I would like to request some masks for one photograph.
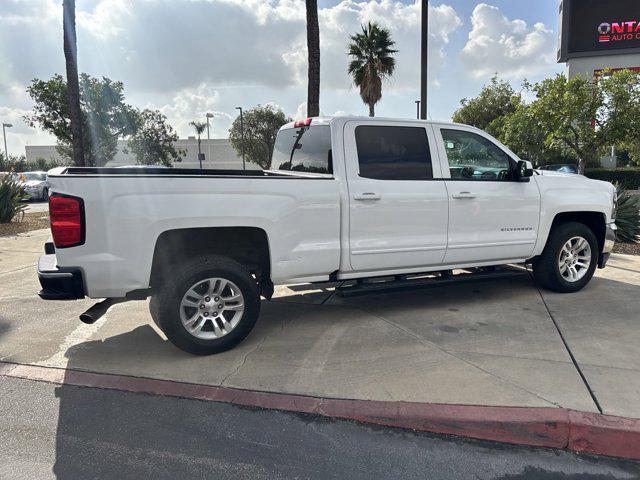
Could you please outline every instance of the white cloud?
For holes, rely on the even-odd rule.
[[[194,88],[189,88],[182,90],[174,95],[170,102],[162,105],[158,105],[151,103],[147,104],[147,108],[157,108],[167,117],[169,122],[181,136],[192,135],[193,128],[188,124],[192,121],[206,119],[206,114],[210,113],[214,115],[213,123],[221,120],[226,124],[231,117],[229,114],[218,110],[220,95],[218,91],[205,84],[202,84]]]
[[[498,8],[483,3],[476,6],[471,17],[472,29],[469,34],[467,43],[460,54],[460,59],[464,62],[467,69],[474,77],[485,77],[496,72],[507,78],[520,79],[547,71],[554,62],[555,48],[555,40],[553,31],[541,23],[537,23],[530,27],[522,20],[509,20]]]
[[[297,115],[296,108],[306,97],[306,51],[305,2],[300,0],[83,0],[77,2],[79,71],[123,81],[128,101],[139,107],[152,106],[162,109],[182,136],[190,130],[187,124],[207,111],[220,112],[217,128],[229,122],[236,105],[252,105],[277,100],[288,113]],[[390,29],[398,50],[396,74],[384,88],[383,98],[392,98],[392,93],[403,91],[413,96],[419,82],[420,0],[410,3],[388,0],[344,0],[336,5],[319,10],[321,38],[321,102],[331,106],[329,111],[346,109],[355,111],[360,102],[347,74],[347,45],[349,36],[359,30],[361,24],[373,20]],[[62,46],[62,8],[60,0],[0,0],[0,104],[22,111],[31,108],[30,100],[23,94],[19,100],[8,91],[16,88],[23,91],[33,78],[48,78],[55,73],[65,73]],[[462,23],[453,7],[443,4],[430,6],[430,78],[435,85],[446,59],[445,47]],[[14,139],[15,148],[29,140],[26,133],[20,144]],[[346,106],[342,99],[348,97],[352,104]]]
[[[390,83],[385,89],[414,89],[419,85],[420,47],[420,0],[407,4],[387,0],[363,2],[345,0],[332,8],[320,11],[322,83],[325,88],[345,89],[351,86],[350,80],[346,74],[348,62],[347,47],[350,35],[360,31],[360,26],[370,21],[376,22],[389,29],[396,44],[396,71]],[[429,6],[430,20],[430,40],[429,45],[430,77],[435,80],[443,65],[445,57],[444,48],[455,31],[462,23],[454,9],[447,5]],[[306,53],[296,68],[300,71],[306,70]]]

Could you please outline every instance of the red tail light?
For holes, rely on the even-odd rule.
[[[56,194],[52,194],[49,199],[49,206],[52,236],[55,247],[60,248],[76,246],[84,243],[84,209],[82,199],[75,197]]]
[[[296,121],[294,124],[294,128],[297,128],[306,126],[310,126],[312,121],[312,118],[306,118],[308,119]]]

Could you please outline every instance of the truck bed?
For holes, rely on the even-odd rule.
[[[255,178],[264,177],[307,178],[330,178],[330,175],[302,173],[302,172],[258,170],[236,170],[214,169],[158,168],[141,168],[133,167],[129,168],[111,167],[66,167],[49,172],[49,176],[95,176],[138,177],[160,176],[161,177],[186,177],[190,176],[199,177],[230,177],[234,178],[241,177],[250,177]]]

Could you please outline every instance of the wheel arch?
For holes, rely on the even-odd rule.
[[[258,227],[195,227],[169,230],[162,232],[157,238],[154,249],[149,283],[152,289],[157,287],[170,272],[172,267],[187,259],[208,254],[225,256],[234,260],[246,267],[261,285],[266,297],[273,289],[271,278],[271,264],[269,242],[266,231]]]
[[[548,242],[551,231],[558,225],[569,222],[575,222],[585,224],[594,234],[598,242],[598,247],[600,252],[603,251],[606,233],[606,217],[604,213],[596,211],[572,211],[568,212],[561,212],[556,214],[549,230],[545,244]]]

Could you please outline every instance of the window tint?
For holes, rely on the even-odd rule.
[[[362,125],[355,128],[355,133],[360,173],[360,177],[385,180],[424,180],[433,178],[431,159],[426,129],[419,127],[381,126],[372,126]]]
[[[511,167],[510,158],[507,154],[490,141],[482,136],[466,131],[442,129],[441,131],[450,169],[452,179],[479,180],[509,180]]]
[[[281,130],[277,135],[271,162],[271,170],[284,170],[328,174],[332,174],[331,155],[331,137],[330,126],[326,125],[303,127],[296,129],[289,129]]]

